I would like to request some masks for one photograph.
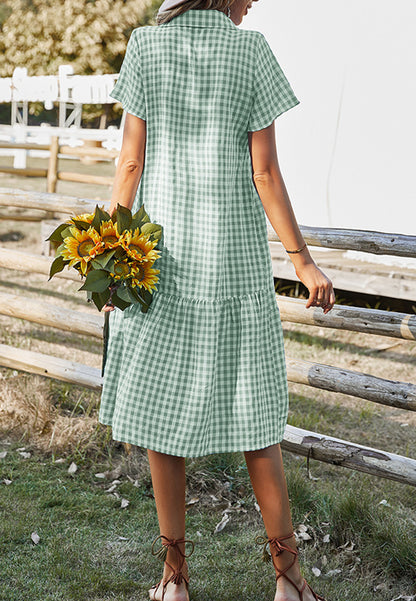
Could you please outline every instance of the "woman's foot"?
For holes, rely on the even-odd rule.
[[[283,574],[276,582],[276,591],[274,601],[300,601],[301,597],[300,594],[289,580]],[[294,564],[284,573],[295,583],[299,590],[301,590],[304,583],[304,578],[301,573],[298,561],[296,560]],[[316,601],[316,598],[313,594],[307,583],[306,584],[303,593],[302,601]]]
[[[181,584],[176,584],[171,581],[165,586],[165,592],[163,601],[189,601],[189,596],[185,581],[183,578]],[[164,565],[163,580],[159,585],[156,591],[152,588],[148,590],[150,600],[158,601],[162,601],[163,587],[163,581],[164,583],[172,576],[173,572],[166,564]],[[184,561],[181,571],[185,578],[189,579],[187,562]]]
[[[295,588],[288,580],[282,577],[277,581],[276,591],[274,601],[300,601],[301,597],[299,592],[297,592]],[[312,593],[307,583],[303,591],[302,601],[316,601],[316,597]],[[303,576],[299,581],[292,578],[296,584],[299,589],[302,589],[303,581]]]
[[[189,597],[186,588],[185,582],[183,582],[179,585],[169,582],[165,588],[165,593],[163,601],[189,601]],[[150,600],[162,601],[162,584],[160,584],[155,594],[154,589],[149,589],[149,596]]]

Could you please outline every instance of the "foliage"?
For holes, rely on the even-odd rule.
[[[156,10],[160,3],[152,0],[2,0],[0,15],[0,77],[10,77],[15,67],[27,67],[29,75],[40,75],[57,74],[59,65],[72,64],[75,74],[101,74],[119,71],[131,31],[136,27],[152,24]]]

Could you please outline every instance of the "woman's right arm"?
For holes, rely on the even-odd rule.
[[[286,250],[295,250],[304,246],[305,242],[298,225],[279,167],[276,147],[274,122],[269,126],[261,130],[248,133],[248,138],[252,164],[252,177],[267,216],[272,226]],[[321,306],[326,314],[335,305],[335,296],[331,280],[321,271],[312,258],[307,245],[303,250],[297,253],[290,253],[289,256],[295,268],[296,275],[308,289],[310,294],[305,307],[316,306]]]

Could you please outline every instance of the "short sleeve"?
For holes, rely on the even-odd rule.
[[[138,29],[133,30],[128,42],[123,62],[115,85],[109,95],[116,100],[121,102],[124,110],[146,121],[146,109],[145,92],[143,84],[139,48],[137,37]]]
[[[295,94],[281,68],[272,50],[263,34],[260,31],[259,42],[257,49],[257,53],[253,83],[253,93],[248,126],[248,131],[256,131],[264,128],[268,126],[281,114],[296,105],[300,103]]]

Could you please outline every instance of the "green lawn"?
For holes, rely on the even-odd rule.
[[[74,454],[57,463],[58,456],[37,451],[24,442],[3,439],[0,449],[8,453],[0,461],[0,599],[6,601],[146,600],[148,588],[160,578],[162,563],[150,553],[151,542],[159,534],[156,512],[145,450],[133,447],[133,453],[127,457],[120,444],[109,441],[103,445],[101,453]],[[310,467],[316,481],[308,478],[305,459],[283,452],[295,528],[304,523],[312,539],[299,542],[301,568],[314,589],[327,597],[328,601],[389,601],[400,595],[412,595],[416,570],[416,502],[413,488],[313,461]],[[187,459],[187,501],[193,500],[187,511],[187,536],[195,541],[195,551],[189,561],[191,581],[189,598],[196,601],[227,601],[238,599],[249,601],[272,601],[274,594],[274,574],[272,566],[261,562],[261,547],[254,543],[255,535],[264,533],[261,517],[256,509],[242,452]],[[213,533],[226,508],[230,509],[231,520],[220,533]],[[76,473],[67,472],[73,459],[77,465]],[[23,448],[32,455],[26,459],[17,449]],[[94,475],[111,470],[104,480]],[[30,538],[33,532],[40,537],[37,544]],[[320,568],[321,576],[315,576],[311,568]],[[105,492],[117,480],[114,492]],[[126,508],[121,507],[122,499],[129,500]],[[321,542],[327,533],[330,542]]]

